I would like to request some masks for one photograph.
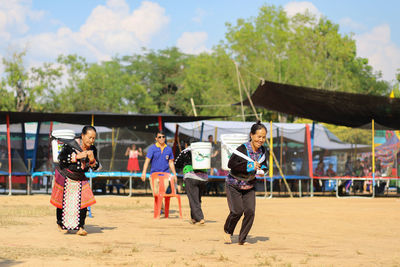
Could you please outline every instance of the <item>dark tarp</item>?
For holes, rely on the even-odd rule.
[[[29,112],[16,112],[0,111],[0,124],[6,123],[6,115],[9,114],[10,118],[10,123],[37,122],[55,121],[58,122],[86,125],[91,125],[92,121],[92,114],[94,117],[94,126],[119,127],[128,127],[145,128],[146,125],[158,123],[158,118],[161,117],[163,122],[185,122],[210,119],[217,117],[201,116],[196,117],[190,116],[180,116],[160,114],[123,114],[91,112],[73,113],[51,113]]]
[[[371,128],[371,120],[375,119],[376,129],[400,129],[400,99],[380,96],[367,95],[324,90],[276,83],[268,81],[263,81],[258,87],[251,97],[254,105],[268,109],[292,115],[299,117],[311,119],[315,121],[358,128]],[[243,104],[250,105],[248,98]]]

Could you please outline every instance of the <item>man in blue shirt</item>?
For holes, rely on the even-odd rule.
[[[172,150],[165,142],[166,138],[165,134],[160,130],[156,135],[156,143],[151,146],[148,150],[143,168],[142,176],[141,177],[142,181],[145,181],[146,173],[149,163],[151,163],[151,168],[150,173],[159,172],[169,172],[170,169],[173,175],[172,177],[171,177],[176,184],[177,178],[174,163],[174,158]]]

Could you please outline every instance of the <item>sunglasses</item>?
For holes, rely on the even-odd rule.
[[[165,138],[165,136],[157,136],[157,139]]]

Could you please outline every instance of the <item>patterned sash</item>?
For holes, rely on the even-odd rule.
[[[79,181],[77,181],[67,178],[65,180],[63,200],[63,205],[62,210],[63,208],[62,218],[63,228],[70,230],[76,230],[79,228],[80,214],[81,201],[82,183]]]

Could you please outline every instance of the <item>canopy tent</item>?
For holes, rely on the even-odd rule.
[[[12,175],[26,175],[29,171],[34,170],[35,166],[36,153],[41,152],[36,150],[40,146],[38,137],[36,138],[33,159],[31,169],[28,171],[27,156],[26,133],[25,122],[37,122],[39,126],[37,128],[36,135],[37,137],[41,134],[48,134],[59,126],[55,124],[49,127],[41,127],[41,125],[45,126],[42,122],[57,122],[84,125],[92,125],[101,130],[106,130],[106,127],[129,127],[136,130],[147,131],[152,127],[162,129],[164,122],[177,122],[194,121],[204,119],[215,118],[206,116],[203,117],[179,116],[163,114],[120,114],[97,112],[67,113],[51,113],[29,112],[20,112],[0,111],[0,124],[6,123],[5,129],[0,129],[0,144],[1,148],[0,159],[0,174],[4,174],[8,173],[9,179],[9,194],[11,194]],[[72,127],[76,134],[80,132],[82,128]],[[11,140],[20,140],[17,145]],[[18,166],[18,170],[14,169]],[[48,141],[46,143],[48,147]]]
[[[256,106],[292,115],[299,117],[311,119],[315,121],[351,127],[367,128],[370,129],[372,118],[376,122],[375,129],[400,129],[400,99],[381,96],[376,96],[324,90],[285,84],[281,84],[268,81],[263,81],[258,87],[251,97],[252,103]],[[251,105],[248,99],[243,102],[244,105]]]
[[[192,116],[182,116],[162,114],[122,114],[98,112],[65,113],[52,113],[30,112],[20,112],[0,111],[0,124],[6,123],[6,117],[9,116],[9,123],[40,122],[55,121],[59,122],[76,124],[101,126],[112,127],[121,127],[125,126],[145,129],[149,124],[158,124],[161,122],[184,122],[208,119],[217,117],[203,116],[196,117]]]
[[[202,140],[206,139],[208,135],[213,135],[215,140],[220,141],[221,134],[240,133],[248,135],[253,122],[223,121],[218,121],[206,120],[204,121],[179,123],[165,123],[165,127],[170,131],[175,133],[176,127],[177,124],[179,125],[179,133],[199,139],[202,134]],[[316,147],[327,150],[349,150],[354,149],[354,145],[341,142],[336,136],[321,124],[315,124],[314,133],[314,147]],[[283,123],[273,123],[272,125],[273,139],[279,136],[283,136],[287,139],[300,143],[304,143],[304,131],[307,124]],[[270,138],[270,127],[269,123],[264,123],[268,131],[267,137]],[[370,147],[365,145],[356,145],[358,149]],[[312,124],[309,124],[311,129]]]

